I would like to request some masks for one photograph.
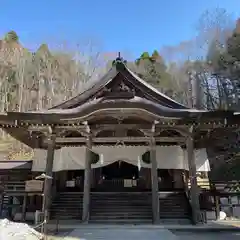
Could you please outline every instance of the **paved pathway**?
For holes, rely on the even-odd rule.
[[[216,240],[224,240],[228,239],[235,240],[240,240],[240,232],[224,232],[220,233],[200,232],[202,233],[170,231],[166,229],[143,229],[139,228],[135,229],[116,229],[110,228],[112,229],[76,229],[71,232],[68,237],[63,238],[66,240],[101,240],[99,239],[106,240],[135,240],[133,239],[140,240]]]
[[[216,233],[218,232],[212,233],[208,232],[204,233],[204,232],[199,233],[187,232],[178,232],[180,233],[175,233],[179,240],[228,240],[239,240],[240,238],[240,233],[238,232],[228,232]]]
[[[72,236],[73,239],[86,240],[101,240],[99,239],[106,240],[135,240],[133,239],[140,240],[175,240],[179,239],[177,236],[168,230],[162,229],[143,229],[145,230],[137,229],[90,229],[86,230],[80,229],[75,229],[66,237],[63,239],[70,240]]]

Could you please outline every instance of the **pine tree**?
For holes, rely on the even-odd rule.
[[[4,40],[7,42],[18,42],[19,40],[19,38],[16,32],[15,31],[11,31],[9,32],[5,35]]]

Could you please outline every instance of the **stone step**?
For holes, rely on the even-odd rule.
[[[58,215],[70,215],[71,212],[71,215],[78,215],[82,214],[82,211],[69,211],[63,212],[65,211],[59,211],[51,210],[51,213]]]
[[[135,225],[140,224],[138,225],[143,224],[151,224],[152,222],[152,220],[142,219],[128,219],[130,220],[124,219],[119,219],[121,220],[117,219],[114,220],[110,219],[106,219],[102,220],[90,220],[89,223],[94,224],[129,224],[133,225],[131,224],[137,224]]]
[[[97,219],[95,220],[108,219],[152,219],[152,215],[145,215],[147,216],[139,215],[93,215],[95,216],[91,216],[90,219],[92,220]]]
[[[184,218],[189,216],[189,214],[185,213],[170,213],[164,212],[166,213],[161,212],[160,214],[160,218],[169,218],[167,217],[172,218]]]
[[[82,219],[82,215],[77,216],[69,215],[58,215],[60,216],[56,215],[51,216],[52,219],[65,220],[81,220]]]
[[[80,205],[84,202],[82,201],[69,201],[57,200],[52,203],[54,204],[58,204],[56,205],[61,204],[68,204],[71,205],[69,204],[74,205]]]
[[[83,192],[59,192],[59,195],[79,195],[83,196]]]
[[[71,213],[62,213],[54,212],[50,212],[51,216],[50,214],[51,218],[58,217],[60,217],[67,216],[65,217],[80,219],[78,218],[82,216],[82,213],[76,213],[78,214],[74,213],[70,212]]]
[[[91,198],[91,209],[90,220],[97,223],[133,223],[135,222],[139,223],[146,222],[151,222],[152,217],[151,196],[146,194],[140,195],[142,194],[130,194],[132,193],[124,194],[113,194],[109,193],[104,195],[102,194],[96,195]]]
[[[138,196],[114,196],[104,195],[106,196],[99,196],[97,197],[91,196],[91,199],[97,200],[95,199],[112,199],[112,200],[116,199],[117,200],[122,199],[120,200],[131,199],[142,200],[151,199],[151,196],[146,196],[142,197]]]
[[[51,207],[51,208],[55,208],[64,209],[64,208],[71,209],[82,209],[83,208],[83,204],[73,205],[75,204],[66,204],[62,203],[64,204],[59,204],[53,203]]]
[[[103,212],[108,210],[111,211],[118,211],[116,210],[120,211],[124,210],[129,211],[147,212],[152,211],[152,208],[151,207],[143,208],[140,209],[135,207],[125,207],[119,206],[115,207],[109,206],[110,207],[105,206],[103,207],[97,206],[95,207],[91,206],[91,209],[95,209],[94,210]]]
[[[130,215],[128,214],[135,215],[152,215],[152,212],[146,211],[144,212],[140,211],[142,212],[136,211],[132,211],[128,212],[116,210],[117,211],[112,212],[108,212],[98,211],[95,212],[95,215],[114,215],[112,214],[119,215]]]
[[[120,197],[119,198],[116,196],[113,197],[109,196],[103,196],[95,197],[91,196],[91,199],[96,200],[100,199],[102,200],[106,199],[105,200],[129,200],[127,199],[136,200],[143,201],[147,200],[151,200],[151,197],[136,197],[138,196],[130,197],[132,196]]]
[[[95,208],[91,207],[91,211],[94,213],[98,213],[98,212],[102,213],[107,212],[111,213],[118,212],[137,212],[141,213],[152,212],[152,208],[151,210],[150,208],[145,210],[138,209],[122,208],[118,207],[120,208],[113,208],[109,209],[105,208],[104,209],[100,208]]]
[[[147,198],[151,198],[151,195],[145,195],[129,194],[123,195],[125,194],[115,194],[108,193],[104,194],[101,194],[97,195],[97,194],[95,195],[91,194],[91,196],[93,199],[100,198],[113,198],[111,199],[118,198],[133,198],[138,199],[136,198],[142,199]]]
[[[147,205],[151,204],[151,201],[143,201],[127,200],[122,201],[120,200],[115,201],[107,200],[96,200],[96,201],[91,199],[92,201],[92,202],[100,204],[100,203],[105,204],[109,203],[114,204],[118,204],[120,203],[125,204],[129,204],[133,203],[136,204]]]
[[[67,207],[61,206],[63,207],[52,207],[51,210],[54,211],[64,212],[65,211],[82,211],[82,206],[81,208],[75,207],[76,208],[72,207]]]
[[[54,219],[81,219],[82,217],[83,198],[83,194],[81,193],[67,192],[63,192],[65,193],[59,193],[57,197],[54,200],[51,207],[51,218]]]
[[[75,203],[77,204],[68,202],[67,203],[63,202],[58,203],[54,202],[53,204],[52,202],[52,207],[55,206],[53,207],[57,206],[62,207],[62,206],[71,207],[80,207],[84,204],[82,203]]]
[[[67,201],[82,201],[83,198],[72,198],[68,197],[68,198],[59,197],[57,198],[56,199],[56,200]]]
[[[58,198],[62,198],[66,199],[64,198],[77,199],[81,199],[84,197],[82,195],[78,196],[79,195],[58,195]]]
[[[82,214],[57,214],[53,213],[51,214],[50,212],[50,218],[53,219],[63,219],[61,218],[70,219],[77,219],[75,220],[80,219],[82,218]]]
[[[72,204],[68,204],[70,203],[65,204],[63,203],[59,204],[53,203],[51,207],[54,208],[68,208],[69,209],[74,208],[72,209],[76,208],[74,209],[79,209],[83,207],[83,204],[76,204],[78,205]]]
[[[93,208],[107,208],[105,209],[110,208],[116,208],[120,207],[125,208],[138,208],[136,209],[143,208],[151,208],[151,206],[149,205],[133,204],[135,203],[127,204],[123,204],[121,203],[117,204],[113,204],[109,203],[105,204],[101,203],[102,204],[92,203],[91,206]]]
[[[151,194],[131,193],[91,193],[91,204],[90,221],[96,223],[132,223],[152,222],[152,205]],[[83,199],[83,194],[68,192],[60,194],[53,202],[51,210],[53,218],[62,219],[81,219],[82,215]],[[169,192],[168,196],[160,198],[160,213],[161,219],[174,221],[176,219],[188,219],[189,214],[188,210],[189,206],[185,194],[170,194]]]
[[[65,201],[77,202],[81,202],[84,200],[80,198],[73,199],[69,198],[58,198],[53,201],[55,202],[65,202],[63,201],[67,202]]]

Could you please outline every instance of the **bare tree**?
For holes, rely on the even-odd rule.
[[[169,64],[174,61],[175,67],[169,69],[171,74],[181,79],[180,84],[184,87],[183,92],[187,99],[188,106],[200,108],[219,108],[222,104],[218,104],[221,100],[220,95],[216,94],[216,92],[223,93],[223,88],[222,81],[215,76],[212,76],[213,71],[214,59],[216,59],[215,52],[210,52],[215,49],[219,50],[219,51],[225,47],[226,40],[231,33],[234,25],[233,17],[224,9],[216,8],[218,9],[209,10],[205,11],[200,17],[196,26],[197,32],[196,36],[189,40],[182,42],[175,46],[165,47],[160,50],[161,53]],[[209,52],[211,56],[210,60],[208,57]]]
[[[73,49],[64,49],[60,48],[50,49],[47,45],[43,45],[35,52],[31,52],[23,47],[17,42],[11,43],[0,41],[0,108],[2,112],[7,111],[24,111],[38,109],[49,108],[78,94],[85,88],[89,81],[93,81],[105,71],[105,63],[102,57],[102,53],[89,42],[87,46],[76,45]],[[11,141],[11,149],[15,152],[20,150],[24,152],[29,151],[27,147],[2,132],[2,137]]]

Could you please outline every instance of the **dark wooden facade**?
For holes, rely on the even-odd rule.
[[[89,219],[90,187],[91,183],[91,151],[93,144],[115,144],[121,142],[125,144],[148,145],[150,149],[152,205],[153,213],[153,223],[159,223],[159,214],[158,181],[156,158],[156,145],[179,145],[187,149],[188,155],[191,205],[192,205],[193,222],[197,224],[200,220],[200,211],[196,173],[196,165],[194,157],[194,148],[202,148],[208,146],[211,141],[210,137],[210,131],[227,127],[233,130],[239,127],[239,117],[230,111],[210,111],[190,109],[180,104],[156,90],[129,70],[119,57],[108,73],[85,91],[72,99],[48,110],[36,112],[8,112],[0,116],[0,124],[3,129],[17,139],[31,147],[47,149],[46,175],[52,176],[54,149],[69,145],[73,146],[85,145],[87,153],[85,161],[83,213],[82,220],[87,223]],[[44,194],[45,198],[44,205],[47,214],[50,204],[51,187],[52,179],[45,178]]]

